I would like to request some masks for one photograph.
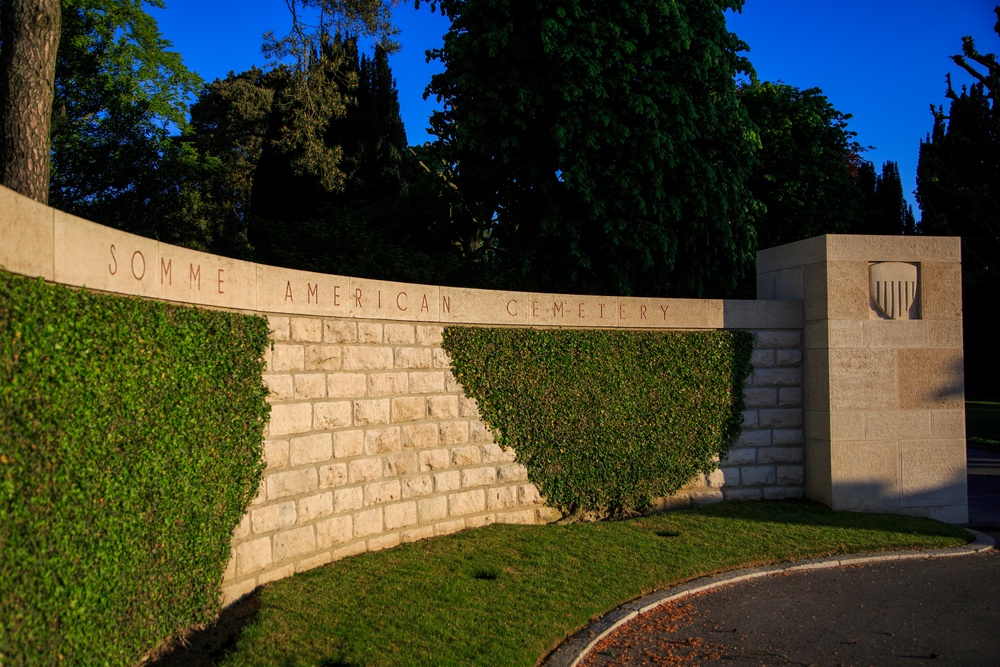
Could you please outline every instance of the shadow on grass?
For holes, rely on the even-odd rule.
[[[227,655],[235,649],[242,636],[243,629],[255,620],[261,607],[259,590],[224,609],[216,621],[204,628],[192,631],[181,639],[176,640],[169,645],[161,648],[163,652],[152,660],[144,664],[143,667],[214,667],[220,664]],[[332,662],[323,667],[351,667],[345,663]]]

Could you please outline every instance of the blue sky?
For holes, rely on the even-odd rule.
[[[913,195],[919,142],[928,134],[933,121],[928,107],[945,103],[945,75],[951,71],[956,86],[971,80],[948,56],[961,52],[961,36],[973,35],[980,52],[1000,53],[1000,40],[993,31],[995,0],[845,0],[835,3],[812,0],[747,0],[742,13],[729,16],[729,27],[750,46],[749,57],[761,80],[780,81],[802,88],[819,87],[839,111],[853,115],[849,125],[862,145],[875,147],[864,155],[878,167],[888,159],[899,163],[904,189],[919,216]],[[186,65],[208,81],[266,63],[260,51],[262,33],[272,29],[279,36],[287,33],[291,23],[284,0],[166,0],[166,10],[152,10],[164,35],[182,55]],[[434,99],[423,101],[423,90],[440,65],[425,62],[425,50],[438,47],[449,23],[426,6],[414,11],[411,0],[405,0],[393,11],[403,48],[390,61],[398,87],[402,114],[410,144],[426,141],[427,118],[435,107]]]

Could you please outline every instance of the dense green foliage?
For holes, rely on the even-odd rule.
[[[268,328],[263,318],[77,291],[0,271],[0,554],[0,662],[4,665],[132,665],[167,636],[194,623],[209,621],[218,609],[223,572],[229,558],[231,534],[257,490],[262,470],[262,434],[269,410],[261,377]]]
[[[632,520],[557,526],[495,525],[349,558],[269,585],[259,593],[259,607],[222,664],[230,666],[281,667],[309,665],[532,667],[569,635],[615,607],[648,592],[724,570],[837,554],[958,546],[968,541],[963,529],[922,518],[832,511],[814,504],[761,502],[726,503]],[[181,650],[172,664],[197,664],[200,642],[188,654]]]
[[[502,446],[512,447],[549,504],[563,510],[642,511],[653,498],[671,495],[700,472],[710,472],[742,427],[744,382],[751,369],[752,333],[727,331],[682,333],[447,327],[443,347],[451,355],[454,372],[468,396],[477,400],[482,416]]]
[[[898,164],[892,161],[883,162],[881,173],[876,174],[874,165],[866,161],[859,166],[856,181],[862,200],[862,206],[857,219],[844,230],[849,233],[893,235],[911,235],[916,233],[916,225],[912,208],[904,196]]]
[[[860,149],[846,125],[851,116],[836,110],[818,87],[802,90],[786,84],[755,81],[739,87],[739,97],[760,135],[761,148],[756,154],[749,181],[751,193],[764,206],[754,220],[759,248],[769,248],[823,234],[843,232],[858,214],[859,196],[852,174]]]
[[[995,326],[992,307],[1000,281],[1000,66],[994,53],[981,54],[970,36],[963,39],[962,54],[952,58],[976,80],[972,85],[959,91],[954,90],[949,76],[947,91],[949,110],[931,108],[934,117],[932,132],[921,145],[917,170],[917,198],[922,214],[919,231],[931,235],[961,236],[962,242],[964,341],[967,358],[966,388],[971,394],[990,395],[995,391],[997,374],[1000,370],[1000,356],[996,355]],[[998,20],[993,29],[1000,35],[1000,10],[999,6],[994,10]]]
[[[442,0],[436,3],[453,22],[441,48],[431,53],[447,70],[434,76],[427,91],[444,105],[431,119],[438,155],[456,172],[454,180],[474,218],[491,231],[496,250],[493,267],[501,284],[535,290],[580,293],[692,296],[722,294],[733,288],[752,264],[755,248],[746,178],[759,140],[737,96],[734,75],[750,66],[738,53],[745,46],[726,29],[724,10],[741,8],[742,1],[686,0],[599,1],[595,0]]]

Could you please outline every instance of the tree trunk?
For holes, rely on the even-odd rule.
[[[60,0],[0,0],[0,138],[0,183],[24,195],[47,204],[50,167],[50,129],[56,59],[61,23]]]

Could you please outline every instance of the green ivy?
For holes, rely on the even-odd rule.
[[[454,373],[469,397],[477,400],[482,416],[502,446],[514,448],[529,475],[549,504],[564,511],[628,512],[645,510],[652,498],[672,495],[699,473],[709,473],[741,429],[744,408],[743,384],[751,369],[752,333],[731,331],[673,332],[448,327],[444,333],[444,349],[451,355]]]
[[[222,577],[230,554],[230,536],[256,492],[263,471],[262,437],[269,410],[262,375],[268,332],[264,318],[75,290],[0,271],[0,578],[0,665],[133,665],[152,648],[178,630],[211,619],[219,608]]]

